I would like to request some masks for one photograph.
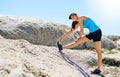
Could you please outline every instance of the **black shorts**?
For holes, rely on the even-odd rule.
[[[93,39],[93,42],[100,41],[101,41],[101,39],[102,33],[100,29],[98,30],[97,30],[94,32],[87,35],[86,36],[89,40]]]

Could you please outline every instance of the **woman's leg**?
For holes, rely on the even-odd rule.
[[[71,44],[67,45],[62,47],[62,49],[65,49],[72,48],[82,43],[89,41],[90,40],[86,37],[82,37],[80,38],[76,41]]]
[[[98,69],[101,70],[102,59],[101,46],[101,41],[96,41],[98,42],[94,42],[94,46],[96,50],[98,57]]]

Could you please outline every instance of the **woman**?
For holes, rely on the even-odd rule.
[[[94,74],[100,74],[101,70],[102,59],[101,46],[101,39],[102,33],[100,29],[94,22],[94,21],[89,18],[85,16],[77,17],[79,16],[75,13],[71,13],[73,14],[70,14],[69,19],[72,19],[73,23],[72,21],[72,26],[71,30],[66,33],[58,39],[58,42],[62,41],[64,38],[73,32],[77,29],[79,28],[80,30],[80,36],[76,41],[71,44],[64,46],[63,47],[60,43],[59,45],[59,49],[61,50],[65,49],[72,48],[80,44],[88,41],[92,39],[94,44],[94,47],[96,50],[98,58],[98,65],[97,69],[96,69],[93,71],[91,72]],[[83,31],[84,29],[82,28],[88,28],[90,32],[88,35],[82,36],[83,35]]]

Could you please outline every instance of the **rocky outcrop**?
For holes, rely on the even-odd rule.
[[[30,42],[31,43],[35,44],[51,46],[55,46],[56,44],[56,40],[62,35],[70,29],[71,28],[65,25],[51,22],[50,22],[37,19],[27,18],[11,16],[5,16],[1,15],[0,18],[0,35],[1,35],[6,38],[13,39],[24,39]],[[102,46],[103,48],[112,49],[116,47],[116,46],[113,41],[112,41],[109,39],[105,37],[103,37],[102,40]],[[79,33],[77,32],[76,32],[72,34],[65,39],[62,43],[63,44],[67,44],[75,41],[79,37]],[[91,42],[93,41],[88,42],[83,44],[81,44],[77,47],[75,48],[83,48],[81,49],[86,48],[93,48],[93,44]]]
[[[83,77],[81,73],[75,68],[69,64],[65,61],[64,60],[58,52],[57,53],[58,49],[55,47],[51,47],[39,45],[35,45],[30,43],[25,40],[21,39],[17,40],[6,39],[0,36],[0,77]],[[96,54],[93,54],[93,52],[89,50],[63,50],[63,51],[71,60],[75,62],[83,68],[90,76],[91,77],[98,77],[90,74],[90,71],[95,69],[96,67],[97,61],[96,57],[97,58]],[[112,76],[115,77],[119,77],[120,73],[119,68],[112,66],[112,67],[104,65],[102,67],[102,72],[105,76],[106,77]],[[109,61],[109,56],[105,59],[103,59],[103,63],[108,64],[110,65],[111,63],[117,66],[118,65],[117,63],[118,59],[116,62],[111,61],[110,63]],[[119,55],[117,52],[117,56],[119,57]]]
[[[38,45],[33,45],[26,41],[21,39],[19,40],[13,40],[5,39],[0,36],[0,77],[82,77],[81,73],[75,68],[66,62],[57,51],[57,48],[53,47],[50,47]],[[71,59],[75,61],[79,64],[80,64],[82,68],[88,72],[88,63],[93,63],[91,62],[93,58],[96,62],[96,60],[92,54],[90,55],[89,53],[88,55],[83,52],[74,51],[74,52],[71,50],[64,50],[64,51]]]
[[[0,77],[79,77],[82,75],[79,72],[63,60],[59,54],[57,53],[57,49],[53,47],[42,46],[38,45],[33,45],[24,40],[7,40],[3,38],[0,37]],[[74,74],[74,75],[72,74],[73,72]],[[69,71],[69,75],[68,73]],[[70,73],[71,71],[71,75]]]
[[[120,46],[120,39],[116,41],[116,43],[119,47]]]
[[[116,48],[116,43],[115,45],[114,41],[111,40],[104,36],[102,38],[102,47],[108,49],[109,49],[112,50],[110,49]]]
[[[116,41],[120,39],[120,36],[116,36],[112,35],[111,36],[107,36],[108,38],[114,41]]]

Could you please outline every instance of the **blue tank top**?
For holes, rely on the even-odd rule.
[[[92,19],[88,18],[87,19],[83,21],[83,26],[84,28],[88,28],[90,32],[91,33],[92,33],[97,30],[100,29],[94,22]]]

